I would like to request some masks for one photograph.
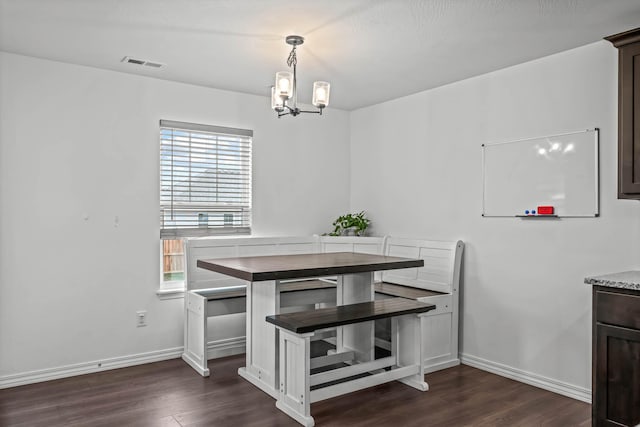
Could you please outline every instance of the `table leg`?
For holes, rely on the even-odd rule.
[[[374,360],[374,322],[364,322],[358,324],[348,325],[338,328],[336,339],[337,345],[336,352],[350,351],[354,351],[356,356],[356,361],[362,362]],[[343,305],[362,302],[373,301],[374,297],[373,272],[365,272],[338,276],[337,285],[337,305]]]
[[[246,335],[246,366],[238,369],[238,374],[276,399],[278,395],[279,368],[278,359],[278,331],[273,325],[266,322],[264,318],[268,315],[278,314],[280,310],[279,285],[278,281],[249,282],[247,286]]]

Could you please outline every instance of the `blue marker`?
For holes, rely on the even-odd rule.
[[[524,214],[525,212],[525,215],[529,215],[529,210],[525,210]]]
[[[535,215],[537,213],[535,212],[537,211],[533,210],[531,211],[532,215]]]

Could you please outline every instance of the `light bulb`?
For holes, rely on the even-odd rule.
[[[329,102],[330,90],[330,86],[328,82],[316,81],[313,85],[313,95],[312,104],[318,108],[322,109],[326,107]]]
[[[275,85],[276,89],[276,94],[284,100],[288,99],[293,96],[293,73],[284,71],[276,73]]]
[[[284,79],[280,79],[278,83],[279,83],[279,89],[281,93],[286,92],[284,93],[288,92],[289,86],[289,80],[282,78]]]
[[[318,88],[316,92],[316,101],[324,103],[326,100],[326,90],[323,88]]]

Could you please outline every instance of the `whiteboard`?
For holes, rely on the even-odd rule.
[[[560,217],[594,217],[599,215],[599,179],[598,156],[599,133],[597,128],[585,131],[507,142],[482,145],[483,157],[483,216],[524,216],[526,210],[536,210],[538,206],[554,206],[554,214]]]

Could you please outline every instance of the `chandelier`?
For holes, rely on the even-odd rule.
[[[294,72],[286,71],[277,72],[275,79],[275,86],[272,87],[271,106],[277,113],[279,118],[286,115],[291,115],[295,117],[301,113],[316,113],[322,115],[322,110],[328,106],[330,90],[330,83],[322,81],[316,81],[313,85],[313,91],[312,104],[318,109],[314,111],[301,110],[297,105],[297,82],[296,67],[297,63],[296,48],[304,42],[304,38],[296,35],[291,35],[286,37],[286,43],[293,46],[291,51],[287,60],[287,64]]]

